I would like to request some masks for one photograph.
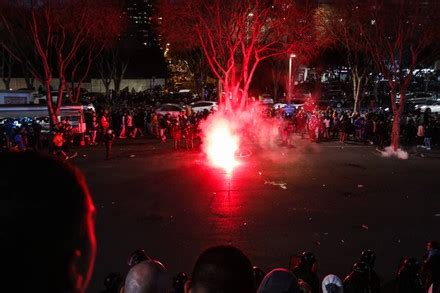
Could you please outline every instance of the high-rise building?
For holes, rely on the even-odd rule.
[[[160,18],[154,19],[154,0],[126,0],[126,5],[125,9],[124,14],[126,14],[128,19],[128,25],[126,34],[125,38],[130,40],[134,42],[134,44],[150,48],[158,46],[160,40],[155,33],[153,24],[160,22]]]

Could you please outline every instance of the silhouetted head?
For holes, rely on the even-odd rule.
[[[150,259],[147,255],[143,249],[137,249],[131,253],[127,261],[127,263],[130,268],[138,264],[143,261],[147,260],[151,260]]]
[[[359,260],[362,262],[366,263],[368,265],[372,268],[374,268],[376,257],[376,255],[374,251],[370,249],[365,249],[367,250],[363,250],[362,252]]]
[[[252,266],[248,258],[237,248],[230,246],[216,246],[205,250],[199,257],[194,267],[190,281],[185,284],[185,292],[198,293],[202,292],[207,293],[213,292],[220,293],[225,292],[236,293],[241,293],[254,292],[254,283]]]
[[[277,292],[296,293],[300,292],[298,281],[294,274],[288,270],[279,268],[273,270],[266,275],[262,281],[259,288],[258,287],[257,293],[268,293]]]
[[[94,264],[96,248],[93,217],[95,209],[84,178],[78,170],[55,159],[32,153],[11,153],[0,155],[0,239],[2,246],[0,253],[1,264],[6,275],[2,275],[15,288],[10,292],[84,292],[90,279]]]
[[[132,267],[128,273],[125,282],[124,293],[166,293],[168,289],[168,276],[166,268],[159,262],[154,260],[146,260]]]

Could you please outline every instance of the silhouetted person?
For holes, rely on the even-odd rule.
[[[349,275],[345,278],[343,283],[344,287],[344,293],[371,293],[380,292],[380,285],[376,281],[371,278],[371,269],[369,265],[363,262],[359,262],[354,264],[352,270]]]
[[[2,277],[8,282],[3,282],[1,291],[6,292],[85,292],[93,270],[96,248],[93,216],[95,209],[84,178],[78,170],[58,160],[28,152],[30,153],[12,153],[0,155],[0,201],[0,240],[1,246],[0,255],[2,270]],[[37,169],[31,176],[23,177],[23,171]]]
[[[106,154],[106,158],[108,161],[111,157],[112,151],[112,146],[115,139],[115,135],[112,129],[107,129],[106,133],[104,135],[103,140],[105,144]]]
[[[415,259],[406,257],[404,258],[399,267],[397,274],[397,293],[420,293],[424,292],[423,281],[420,272],[421,266],[419,262]]]
[[[168,285],[168,280],[169,280],[166,268],[159,262],[154,260],[147,260],[139,263],[131,268],[127,275],[125,282],[124,289],[124,293],[167,293]]]
[[[317,270],[317,261],[315,255],[311,252],[302,252],[300,263],[294,268],[293,272],[297,278],[305,281],[311,288],[313,293],[319,293],[320,286],[320,282],[316,272]]]
[[[434,284],[433,288],[433,292],[437,292],[440,288],[440,244],[436,241],[429,241],[427,244],[427,250],[424,259],[423,269],[425,284],[425,288],[429,288],[433,284]]]
[[[290,271],[285,269],[278,268],[273,270],[266,275],[263,279],[256,293],[268,293],[277,292],[296,293],[300,293],[301,291],[299,286],[298,281],[294,274]]]
[[[227,293],[249,293],[254,292],[254,282],[252,266],[248,258],[237,248],[230,246],[216,246],[207,249],[200,255],[195,265],[191,276],[191,280],[185,284],[185,292],[198,293]]]

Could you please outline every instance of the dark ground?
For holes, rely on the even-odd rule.
[[[127,273],[126,259],[134,249],[143,248],[151,256],[162,261],[173,275],[180,271],[190,272],[197,256],[206,247],[217,244],[231,244],[240,248],[248,255],[252,262],[267,271],[275,267],[287,267],[290,256],[305,250],[315,252],[319,260],[319,272],[322,277],[331,272],[344,277],[363,249],[370,248],[377,252],[376,268],[385,283],[390,281],[397,269],[400,258],[406,255],[421,258],[427,240],[434,238],[439,239],[440,209],[439,181],[440,177],[440,153],[431,152],[424,157],[412,156],[407,160],[385,159],[371,146],[330,143],[315,144],[297,141],[297,149],[278,148],[271,151],[263,150],[251,145],[245,148],[254,154],[250,157],[241,159],[242,163],[233,173],[230,180],[226,174],[207,165],[206,160],[199,152],[172,152],[170,144],[161,145],[155,140],[139,139],[115,143],[115,159],[105,161],[102,147],[83,149],[74,161],[85,173],[98,211],[96,225],[98,249],[95,271],[89,292],[98,292],[106,275],[111,272]]]

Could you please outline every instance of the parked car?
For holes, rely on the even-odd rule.
[[[346,105],[347,103],[347,93],[341,90],[328,90],[322,95],[320,100],[318,101],[319,105],[323,107],[327,107],[327,106],[340,108]]]
[[[306,90],[298,90],[294,92],[292,96],[292,100],[295,104],[299,104],[304,103],[307,99],[312,97],[312,95],[310,91]]]
[[[185,111],[185,109],[179,105],[177,104],[162,104],[160,107],[155,110],[155,112],[157,115],[161,115],[163,116],[167,114],[168,114],[172,117],[177,117],[181,111]]]
[[[197,101],[199,102],[194,102],[190,104],[190,106],[193,112],[197,113],[199,112],[203,112],[204,110],[213,111],[213,110],[217,112],[218,108],[217,102],[211,101]]]
[[[425,112],[425,110],[429,108],[430,109],[432,113],[440,113],[440,101],[431,100],[423,104],[419,104],[415,106],[415,108],[419,108],[422,111],[420,112]]]
[[[421,104],[425,103],[429,101],[434,101],[437,99],[435,94],[426,92],[413,92],[415,93],[408,92],[405,97],[407,99],[404,101],[409,102],[415,104]],[[400,96],[399,92],[396,96],[396,103],[399,103],[400,101]]]

